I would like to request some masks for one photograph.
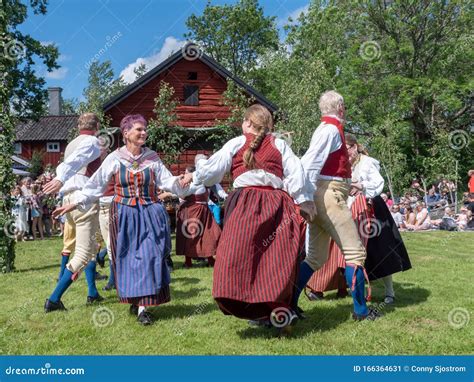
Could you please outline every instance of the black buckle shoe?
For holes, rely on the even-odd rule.
[[[137,320],[141,325],[145,325],[144,326],[153,324],[153,317],[150,312],[149,312],[145,310],[138,315]]]
[[[67,310],[61,301],[56,302],[58,303],[53,302],[48,299],[46,299],[44,306],[45,313],[47,313],[58,310],[62,310],[67,311]]]
[[[368,314],[365,316],[360,316],[353,312],[352,315],[353,320],[357,321],[361,321],[365,320],[370,321],[375,321],[375,320],[380,318],[383,316],[378,310],[373,308],[374,307],[369,307],[368,310]]]
[[[102,296],[98,295],[95,297],[87,296],[87,300],[86,305],[89,305],[103,301],[105,299]]]
[[[139,315],[138,314],[138,306],[136,305],[130,305],[129,312],[131,314],[135,316]]]

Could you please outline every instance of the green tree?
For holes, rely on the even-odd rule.
[[[133,71],[136,76],[136,80],[138,79],[147,73],[149,70],[145,63],[143,63],[138,66],[139,67],[134,68],[134,70]]]
[[[194,14],[187,19],[186,25],[189,30],[185,37],[197,43],[211,57],[235,74],[245,78],[250,72],[256,68],[260,56],[268,50],[278,49],[278,32],[275,25],[275,17],[265,17],[263,8],[259,6],[258,0],[240,0],[236,5],[212,5],[209,0],[202,15],[198,16]]]
[[[302,107],[296,100],[313,99],[314,121],[313,130],[317,124],[319,92],[314,91],[313,80],[321,91],[334,88],[345,97],[348,121],[345,129],[357,134],[370,150],[373,156],[380,159],[399,191],[408,177],[418,175],[430,180],[446,173],[453,174],[453,161],[460,160],[460,173],[465,173],[473,163],[471,134],[469,128],[473,110],[473,62],[472,8],[466,0],[448,1],[416,1],[403,0],[395,2],[383,1],[325,1],[313,0],[306,15],[301,16],[298,23],[288,27],[288,59],[285,63],[290,70],[283,77],[284,87],[277,102],[293,120],[292,125],[302,129],[301,136],[307,136],[310,122],[309,112],[299,115],[294,111]],[[302,82],[297,95],[292,88],[288,99],[287,86],[295,88],[299,81],[306,82],[306,88]]]
[[[76,115],[78,114],[79,106],[79,101],[75,98],[72,98],[68,99],[63,99],[62,102],[62,111],[63,115]]]
[[[14,270],[14,262],[15,256],[13,235],[9,234],[14,230],[11,213],[12,201],[10,197],[10,192],[14,184],[13,168],[11,157],[13,153],[13,144],[15,136],[15,125],[19,119],[36,118],[43,113],[47,95],[44,79],[37,76],[34,65],[40,62],[50,71],[59,67],[56,63],[58,52],[56,47],[49,45],[45,46],[31,36],[21,32],[18,28],[27,18],[28,6],[36,14],[46,14],[47,0],[33,0],[26,3],[19,0],[1,0],[0,15],[0,82],[0,225],[0,271],[7,272]]]
[[[149,146],[154,150],[160,153],[162,159],[165,164],[175,163],[182,151],[183,128],[177,125],[178,118],[175,111],[176,107],[179,105],[179,101],[174,97],[175,90],[171,85],[161,80],[158,95],[155,99],[154,113],[155,117],[150,120],[148,124],[148,137],[147,141]]]
[[[89,68],[88,81],[88,86],[84,89],[83,94],[85,101],[80,103],[78,109],[78,113],[92,112],[98,115],[101,125],[101,130],[105,130],[109,128],[110,124],[110,117],[104,113],[103,106],[107,101],[126,87],[126,85],[122,77],[115,78],[111,62],[108,60],[102,63],[97,61],[93,61]],[[70,139],[72,139],[79,134],[76,128],[71,134]]]

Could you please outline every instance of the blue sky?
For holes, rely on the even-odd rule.
[[[133,68],[143,62],[151,69],[183,45],[186,31],[185,20],[192,14],[201,14],[208,0],[49,0],[48,14],[38,16],[31,13],[20,29],[45,44],[54,43],[60,50],[59,64],[61,68],[49,74],[43,67],[38,67],[38,73],[47,79],[47,86],[59,86],[63,88],[63,98],[82,98],[82,92],[87,83],[88,64],[97,56],[100,61],[111,60],[116,75],[122,74],[128,82],[134,81]],[[282,27],[289,16],[294,17],[307,9],[309,0],[259,0],[267,15],[276,16],[278,26]],[[236,3],[236,1],[213,0],[212,4]]]

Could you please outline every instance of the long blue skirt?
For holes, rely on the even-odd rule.
[[[131,206],[113,202],[111,206],[110,217],[110,240],[116,279],[116,287],[121,302],[138,305],[158,305],[170,301],[170,272],[165,260],[171,251],[171,241],[170,230],[167,212],[161,203]]]

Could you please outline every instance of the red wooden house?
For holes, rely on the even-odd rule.
[[[182,173],[188,165],[194,164],[194,158],[197,153],[209,154],[213,147],[204,134],[195,134],[212,128],[216,123],[216,119],[226,119],[230,114],[228,106],[223,105],[222,96],[227,87],[227,81],[231,80],[247,94],[273,112],[277,107],[254,89],[201,51],[197,56],[187,57],[188,46],[177,52],[151,70],[110,100],[104,106],[104,110],[112,119],[111,126],[118,127],[122,118],[127,114],[138,113],[149,119],[153,117],[154,101],[158,94],[161,80],[169,83],[175,90],[175,97],[180,102],[176,109],[178,118],[177,125],[184,127],[195,139],[190,139],[177,162],[169,167],[174,174]],[[42,117],[37,121],[28,121],[17,126],[16,131],[15,153],[25,159],[30,160],[34,149],[43,152],[43,165],[50,163],[55,166],[59,163],[63,155],[71,130],[77,126],[78,116],[69,116],[61,115],[61,88],[49,88],[49,115]],[[116,136],[115,145],[121,144],[120,136]]]
[[[70,132],[77,126],[78,115],[62,115],[61,104],[61,88],[49,88],[49,115],[41,117],[37,120],[30,120],[20,123],[16,126],[15,155],[27,160],[31,160],[34,151],[41,153],[44,165],[52,164],[55,168],[62,160]]]
[[[246,94],[265,106],[273,113],[277,107],[253,88],[234,75],[210,57],[201,52],[191,57],[186,55],[190,48],[186,47],[171,56],[133,83],[104,105],[104,111],[112,118],[112,126],[118,127],[122,118],[127,114],[135,113],[142,114],[148,119],[153,117],[154,100],[158,94],[161,80],[168,83],[175,89],[175,97],[180,103],[176,110],[178,119],[176,124],[185,128],[190,132],[197,132],[211,128],[216,125],[216,119],[227,119],[230,115],[229,107],[223,104],[223,94],[227,88],[227,81],[231,80],[244,90]],[[210,154],[212,147],[204,135],[198,138],[190,141],[190,145],[182,152],[177,163],[171,165],[170,169],[175,175],[184,171],[187,166],[194,163],[194,156],[198,153]]]

